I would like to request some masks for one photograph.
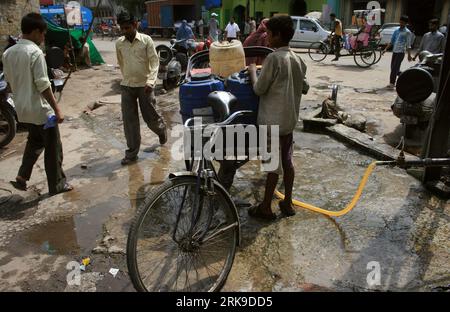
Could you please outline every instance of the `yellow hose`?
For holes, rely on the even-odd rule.
[[[345,215],[349,212],[355,207],[358,202],[370,176],[373,171],[377,165],[377,162],[372,162],[368,167],[365,172],[363,177],[359,185],[356,193],[350,203],[343,209],[339,211],[331,211],[316,207],[312,205],[301,202],[297,200],[292,201],[293,205],[298,207],[307,209],[316,212],[329,216],[338,217]],[[275,194],[277,198],[282,200],[286,197],[276,189]]]

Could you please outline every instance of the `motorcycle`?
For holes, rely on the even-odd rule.
[[[196,42],[192,39],[186,40],[178,40],[172,39],[170,42],[170,46],[162,45],[157,46],[156,49],[160,61],[160,65],[158,74],[158,78],[163,81],[163,87],[167,90],[173,89],[179,86],[184,80],[186,75],[186,71],[189,59],[192,55],[200,51],[208,50],[212,42],[212,41],[209,37],[202,42]],[[187,49],[180,43],[186,42],[188,47]]]
[[[15,136],[17,128],[17,123],[16,119],[15,106],[10,92],[8,92],[7,84],[4,78],[3,72],[0,72],[0,148],[5,146],[10,143]]]
[[[401,123],[405,126],[405,138],[413,138],[417,130],[424,130],[427,128],[435,107],[436,95],[439,84],[440,71],[443,54],[433,54],[424,50],[419,56],[420,62],[416,65],[406,70],[400,74],[397,83],[396,90],[398,95],[391,108],[395,116],[399,118]]]

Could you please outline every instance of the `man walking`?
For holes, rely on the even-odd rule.
[[[167,143],[167,135],[166,126],[162,118],[157,112],[155,108],[156,100],[154,92],[159,65],[159,59],[153,41],[150,36],[137,32],[137,24],[133,16],[126,13],[119,13],[118,20],[123,36],[116,41],[116,48],[117,58],[123,77],[121,84],[122,97],[121,101],[122,115],[126,140],[128,148],[121,162],[122,165],[128,165],[133,162],[137,161],[141,142],[140,127],[137,101],[139,101],[139,106],[144,120],[149,128],[159,136],[159,141],[161,145]]]
[[[429,21],[429,28],[430,32],[426,33],[423,37],[420,44],[419,48],[416,54],[413,59],[415,61],[421,52],[426,51],[430,52],[434,54],[443,53],[445,41],[445,37],[442,33],[438,31],[439,26],[439,22],[436,18]]]
[[[331,24],[331,32],[333,43],[334,50],[335,54],[335,58],[331,61],[338,61],[340,56],[341,45],[342,35],[343,37],[342,22],[338,19],[336,18],[336,14],[331,12],[330,16]]]
[[[214,42],[218,41],[218,22],[215,17],[219,16],[215,13],[211,13],[211,18],[209,22],[209,35],[213,41]]]
[[[247,18],[244,25],[244,35],[242,39],[243,43],[245,41],[250,34],[250,27],[251,29],[250,22],[250,18]]]
[[[409,20],[408,16],[402,16],[400,19],[400,26],[393,34],[390,44],[385,48],[384,53],[391,47],[393,47],[393,52],[391,64],[390,83],[388,87],[389,88],[393,89],[395,86],[397,78],[400,72],[401,65],[405,56],[406,51],[408,54],[408,61],[412,61],[411,51],[412,39],[412,33],[406,26]]]
[[[253,16],[250,21],[250,34],[252,34],[257,31],[256,22]]]
[[[3,57],[4,72],[6,80],[9,84],[13,92],[18,120],[25,125],[28,131],[28,137],[21,165],[16,180],[11,182],[17,189],[27,190],[27,183],[31,176],[33,167],[43,150],[45,161],[45,168],[50,195],[70,191],[74,188],[66,182],[66,178],[62,168],[63,153],[58,124],[64,122],[64,116],[56,102],[47,73],[47,68],[43,52],[38,46],[45,40],[47,25],[41,14],[31,13],[22,18],[21,24],[22,36],[18,43],[4,52]],[[54,123],[49,123],[48,120],[54,120]]]
[[[204,37],[204,25],[203,18],[200,18],[197,23],[198,27],[199,36],[202,40]]]
[[[231,17],[230,21],[225,30],[225,38],[230,42],[239,38],[240,33],[240,29],[236,22],[235,21],[234,17]]]

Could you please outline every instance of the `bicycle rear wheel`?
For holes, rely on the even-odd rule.
[[[381,59],[383,55],[383,51],[378,49],[378,50],[375,51],[376,55],[376,60],[374,64],[372,65],[374,65],[380,62]]]
[[[233,263],[238,239],[239,224],[237,214],[233,203],[224,190],[215,182],[215,194],[200,196],[203,208],[197,211],[194,204],[197,182],[196,177],[183,177],[167,181],[147,197],[144,203],[140,208],[130,228],[127,245],[127,262],[130,276],[134,286],[139,291],[196,291],[218,291],[225,282]]]
[[[316,62],[320,62],[323,61],[330,52],[330,49],[328,45],[322,42],[315,42],[311,44],[309,48],[308,53],[311,59]]]
[[[377,59],[377,56],[375,50],[366,50],[368,51],[357,52],[354,56],[354,58],[356,65],[362,68],[367,68],[375,64]]]

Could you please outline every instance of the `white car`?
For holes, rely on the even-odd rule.
[[[394,32],[401,25],[398,23],[386,23],[381,27],[379,31],[380,37],[381,38],[380,45],[386,46],[390,43]],[[413,32],[412,37],[412,43],[414,46],[414,42],[416,37]]]
[[[290,43],[290,47],[297,48],[309,48],[312,42],[322,41],[326,40],[331,33],[318,19],[314,18],[307,17],[291,16],[294,22],[294,26],[295,32],[294,36]]]

